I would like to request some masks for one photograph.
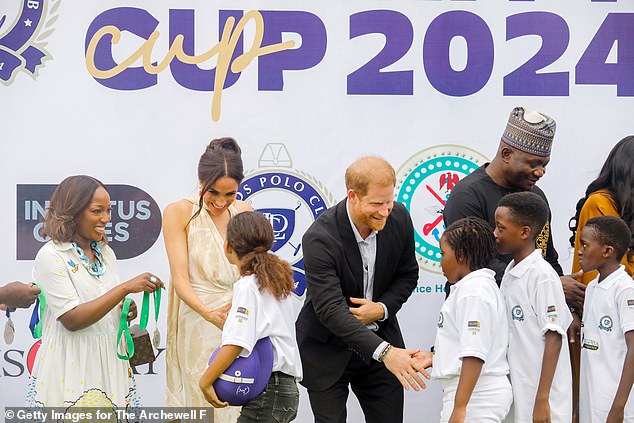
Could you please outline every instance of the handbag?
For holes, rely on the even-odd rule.
[[[131,299],[125,298],[121,314],[119,328],[117,336],[117,349],[120,344],[122,335],[125,339],[126,351],[126,355],[121,354],[117,351],[118,358],[125,360],[129,360],[130,366],[137,366],[154,362],[156,357],[148,331],[146,329],[148,321],[150,297],[150,293],[144,292],[141,313],[140,324],[131,326],[127,320]],[[153,293],[155,313],[155,321],[158,322],[158,316],[160,308],[161,290],[159,289]],[[155,333],[155,337],[157,336],[158,328]]]

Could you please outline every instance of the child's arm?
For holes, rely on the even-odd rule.
[[[199,380],[199,386],[203,393],[207,401],[217,408],[222,408],[230,405],[226,402],[221,402],[218,398],[212,385],[225,370],[229,367],[242,351],[242,347],[234,345],[224,345],[218,352]]]
[[[454,408],[448,423],[461,423],[465,421],[466,413],[466,408],[483,367],[484,361],[476,357],[463,357],[459,381],[454,400]]]
[[[550,392],[560,353],[562,344],[562,336],[557,332],[549,330],[545,335],[545,344],[542,363],[541,373],[533,410],[533,422],[551,422],[551,417],[549,399]]]
[[[620,380],[617,391],[607,418],[607,423],[623,422],[624,414],[624,408],[629,397],[634,380],[634,331],[629,331],[625,333],[625,338],[627,347],[627,351]]]

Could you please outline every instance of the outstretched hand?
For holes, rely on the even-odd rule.
[[[22,282],[15,281],[0,287],[0,303],[4,305],[11,310],[18,308],[28,308],[34,303],[40,293],[40,289],[36,285],[22,283]]]
[[[409,390],[410,385],[416,392],[427,387],[420,375],[427,379],[431,379],[424,367],[425,362],[426,364],[426,359],[413,358],[422,352],[418,350],[401,349],[393,346],[385,358],[383,362],[387,369],[395,375],[405,390]]]

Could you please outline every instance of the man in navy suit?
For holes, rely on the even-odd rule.
[[[302,384],[307,388],[315,422],[345,422],[349,385],[359,400],[367,422],[403,422],[403,389],[426,387],[418,372],[429,378],[424,368],[431,365],[431,354],[405,348],[396,315],[417,284],[419,269],[415,258],[413,225],[406,208],[401,203],[394,203],[395,171],[388,162],[378,157],[365,157],[354,162],[346,171],[347,198],[325,212],[312,224],[303,237],[303,251],[307,284],[307,298],[296,323],[297,335],[304,375]]]

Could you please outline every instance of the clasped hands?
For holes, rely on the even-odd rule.
[[[427,351],[415,350],[392,347],[383,361],[384,364],[389,371],[395,375],[406,391],[410,387],[417,391],[421,389],[425,389],[426,385],[421,375],[426,379],[431,379],[426,369],[432,366],[433,353]],[[384,309],[381,304],[367,299],[351,297],[349,301],[359,307],[349,307],[350,312],[364,325],[368,325],[384,318]]]

